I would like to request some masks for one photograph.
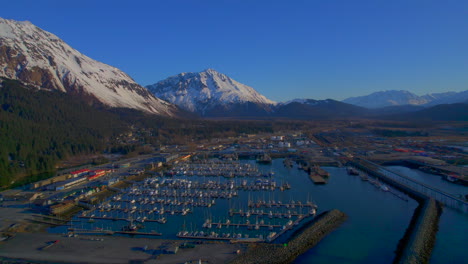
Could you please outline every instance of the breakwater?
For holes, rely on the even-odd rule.
[[[258,263],[289,263],[315,245],[327,235],[342,224],[346,220],[347,216],[342,212],[337,209],[323,213],[313,221],[302,229],[297,231],[288,242],[287,244],[257,244],[252,246],[248,251],[232,261],[231,264]]]
[[[352,162],[353,165],[362,170],[377,177],[391,185],[406,193],[420,203],[413,215],[411,222],[405,234],[398,244],[396,252],[396,256],[393,263],[428,263],[434,246],[438,229],[438,225],[441,213],[441,206],[432,198],[412,186],[400,182],[385,175],[377,165],[362,160],[358,162]]]
[[[421,263],[429,263],[430,258],[435,242],[438,229],[438,224],[442,209],[438,203],[433,199],[425,199],[416,210],[410,225],[407,230],[404,236],[400,242],[397,249],[396,256],[393,263],[397,264],[404,263],[418,264]]]
[[[379,178],[381,180],[405,193],[415,200],[421,203],[428,197],[419,191],[392,178],[388,177],[383,173],[381,171],[379,166],[370,162],[362,160],[356,160],[349,163],[355,167],[364,172]]]

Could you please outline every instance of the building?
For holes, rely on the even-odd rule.
[[[82,170],[78,170],[76,171],[70,172],[70,175],[74,178],[79,177],[85,175],[86,175],[91,171],[88,169],[80,169]]]
[[[283,141],[284,140],[284,136],[272,136],[271,139],[273,141]]]
[[[55,215],[64,213],[68,211],[73,208],[75,204],[74,203],[73,201],[64,201],[64,202],[54,205],[50,206],[50,213]]]
[[[107,174],[108,172],[108,171],[100,169],[92,171],[91,171],[88,176],[87,175],[88,180],[94,180]]]
[[[35,189],[49,185],[57,182],[64,181],[72,177],[70,174],[65,174],[57,176],[47,179],[36,182],[32,183],[31,182],[30,189]]]
[[[103,183],[107,186],[110,186],[120,181],[118,178],[113,178],[109,179]]]
[[[120,168],[127,168],[131,166],[131,163],[122,163],[124,164],[120,164],[119,167]]]
[[[76,178],[72,178],[65,181],[54,183],[48,186],[47,187],[48,190],[53,190],[57,191],[61,190],[66,189],[72,186],[85,182],[88,179],[85,177],[78,177]]]
[[[160,162],[167,163],[172,161],[178,158],[180,156],[177,154],[161,154],[160,156],[156,157],[155,156],[155,161]]]

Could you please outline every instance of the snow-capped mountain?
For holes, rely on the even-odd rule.
[[[56,89],[85,99],[91,102],[100,102],[111,107],[119,107],[130,108],[156,114],[173,116],[178,109],[169,103],[157,98],[146,89],[138,84],[128,75],[116,68],[94,60],[78,52],[56,36],[37,27],[29,22],[22,22],[0,18],[0,76],[21,81],[26,84],[43,89]]]
[[[385,91],[375,92],[369,95],[356,97],[346,98],[343,102],[352,104],[363,107],[370,108],[378,108],[390,106],[405,105],[421,105],[425,104],[429,102],[429,98],[423,98],[412,93],[408,91],[400,90],[391,90]]]
[[[459,93],[455,92],[435,93],[419,96],[408,91],[400,90],[391,90],[387,91],[382,91],[373,93],[369,95],[348,98],[342,101],[348,103],[367,108],[379,108],[391,106],[401,106],[405,105],[422,106],[431,106],[439,104],[447,104],[463,102],[468,100],[468,91],[460,92]]]
[[[179,106],[184,109],[189,111],[198,113],[205,116],[219,116],[220,111],[231,111],[231,115],[236,115],[236,111],[247,111],[254,112],[258,110],[271,111],[271,107],[277,104],[257,92],[252,88],[236,81],[227,76],[212,69],[208,69],[201,72],[182,73],[168,78],[152,85],[146,86],[154,95]]]
[[[468,90],[460,92],[451,92],[440,94],[435,94],[436,96],[437,95],[434,99],[424,106],[433,106],[443,104],[467,103],[468,103]],[[433,95],[435,95],[434,94],[430,94]]]

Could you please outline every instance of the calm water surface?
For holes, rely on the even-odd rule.
[[[444,208],[439,224],[439,230],[437,234],[435,247],[431,259],[431,263],[441,264],[448,263],[468,263],[468,253],[467,249],[468,241],[468,214],[464,214],[449,208]],[[451,183],[442,179],[440,176],[426,173],[417,170],[399,166],[389,166],[388,168],[431,186],[453,195],[466,194],[468,193],[468,187]]]
[[[298,258],[294,263],[391,263],[394,258],[394,252],[399,241],[403,236],[417,204],[414,200],[405,201],[388,192],[383,191],[366,181],[362,181],[359,176],[349,176],[344,168],[325,168],[331,175],[328,184],[323,186],[303,185],[298,187],[303,191],[310,190],[322,210],[338,209],[346,213],[349,217],[347,222],[324,239],[316,246]],[[291,177],[297,178],[298,184],[306,176],[304,172],[296,171],[290,171]]]
[[[212,218],[214,222],[227,221],[229,208],[242,208],[246,211],[248,199],[277,200],[288,201],[292,200],[305,202],[310,200],[318,205],[318,213],[334,209],[340,210],[347,214],[349,218],[343,225],[324,239],[315,247],[296,259],[294,263],[391,263],[394,258],[394,252],[410,221],[417,203],[410,199],[406,201],[391,193],[396,191],[385,192],[368,181],[362,181],[359,176],[351,176],[347,174],[345,168],[338,168],[328,167],[324,168],[331,174],[327,185],[314,185],[305,172],[297,169],[296,165],[292,169],[284,167],[282,159],[275,159],[271,165],[258,165],[260,170],[267,172],[273,171],[278,184],[285,182],[291,183],[291,189],[283,192],[277,190],[273,192],[260,191],[254,192],[239,191],[239,196],[230,200],[224,199],[217,199],[216,204],[210,208],[194,208],[194,212],[186,216],[174,215],[166,215],[167,223],[163,224],[146,222],[144,229],[139,231],[156,231],[164,234],[161,238],[176,238],[175,234],[183,228],[187,230],[203,230],[202,225],[206,218]],[[446,209],[442,217],[435,250],[431,262],[436,263],[462,263],[466,256],[463,251],[466,240],[468,217]],[[80,222],[74,222],[74,227],[89,229],[100,228],[118,230],[128,222],[120,221],[97,220],[93,223],[88,223],[85,219]],[[230,233],[247,232],[243,228],[226,227],[213,231]],[[413,172],[403,167],[391,167],[407,174]],[[269,231],[251,231],[251,237],[257,234],[267,235]],[[53,232],[66,232],[65,226],[49,230]],[[273,224],[284,224],[285,219],[273,219]],[[204,180],[219,180],[215,177],[200,177]],[[195,181],[197,177],[173,177],[176,178],[185,178]],[[250,221],[256,222],[256,217],[251,217]],[[454,187],[453,192],[462,191]],[[244,219],[230,218],[234,221]],[[251,163],[255,161],[241,161]],[[439,183],[443,182],[433,178]],[[225,181],[222,177],[219,181]]]

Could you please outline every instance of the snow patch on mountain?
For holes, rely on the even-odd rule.
[[[343,100],[343,102],[352,104],[368,108],[377,108],[390,106],[405,105],[422,105],[427,103],[430,101],[426,98],[422,98],[410,92],[402,90],[399,91],[395,90],[390,90],[388,91],[384,91],[376,92],[366,96],[353,97]]]
[[[0,75],[7,78],[20,80],[25,83],[39,88],[54,89],[87,97],[93,97],[105,104],[112,107],[122,107],[131,108],[153,113],[172,116],[176,108],[172,105],[155,97],[146,89],[138,84],[128,75],[116,68],[94,60],[82,54],[51,33],[45,31],[28,22],[21,22],[0,18]]]
[[[240,83],[227,76],[212,69],[208,69],[201,72],[182,73],[151,85],[145,86],[157,96],[181,107],[189,111],[201,113],[220,105],[226,106],[232,104],[252,103],[259,105],[268,105],[272,106],[277,103],[270,100],[257,92],[251,87]]]
[[[468,100],[468,91],[458,92],[433,93],[420,96],[405,90],[391,90],[387,91],[382,91],[373,93],[365,96],[353,97],[343,100],[343,102],[348,103],[367,108],[379,108],[391,106],[400,106],[405,105],[422,106],[426,107],[444,103],[446,104],[462,102]]]

